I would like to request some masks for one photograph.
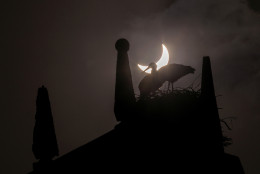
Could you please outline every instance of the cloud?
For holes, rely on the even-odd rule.
[[[253,10],[257,12],[260,12],[260,1],[258,0],[247,0],[249,7]]]
[[[207,55],[211,56],[213,64],[216,68],[216,77],[221,76],[228,81],[233,88],[238,87],[249,80],[254,81],[253,79],[258,72],[258,58],[260,54],[259,48],[260,42],[260,38],[259,31],[260,27],[259,16],[249,10],[245,4],[235,0],[228,1],[204,1],[206,0],[190,1],[178,1],[165,11],[152,18],[150,17],[136,19],[132,24],[132,28],[124,34],[130,35],[130,39],[138,46],[134,46],[136,53],[133,53],[133,62],[143,62],[147,64],[160,56],[161,49],[158,43],[165,42],[168,46],[172,56],[172,61],[178,63],[190,64],[199,68],[200,61],[203,55]],[[154,50],[148,50],[152,46],[157,46],[158,48]],[[228,76],[224,76],[224,73],[229,74]]]

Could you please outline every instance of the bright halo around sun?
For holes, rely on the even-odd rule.
[[[157,71],[158,70],[162,67],[167,65],[169,61],[169,54],[167,49],[165,45],[163,44],[162,43],[163,50],[162,55],[158,62],[156,62],[157,67]],[[147,66],[145,66],[138,64],[138,67],[143,71],[149,67]],[[149,69],[144,72],[148,73],[151,73],[151,68],[149,68]]]

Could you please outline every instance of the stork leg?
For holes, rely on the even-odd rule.
[[[170,89],[170,82],[168,80],[168,86],[167,93],[169,93]]]

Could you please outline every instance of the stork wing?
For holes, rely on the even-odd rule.
[[[187,66],[179,64],[168,64],[168,65],[161,68],[158,72],[158,74],[162,80],[171,82],[175,82],[176,81],[182,77],[190,73],[194,73],[195,69],[189,66]]]

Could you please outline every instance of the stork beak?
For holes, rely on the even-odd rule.
[[[149,65],[143,72],[144,72],[151,68]]]
[[[143,72],[147,71],[148,69],[152,68],[150,64]]]

